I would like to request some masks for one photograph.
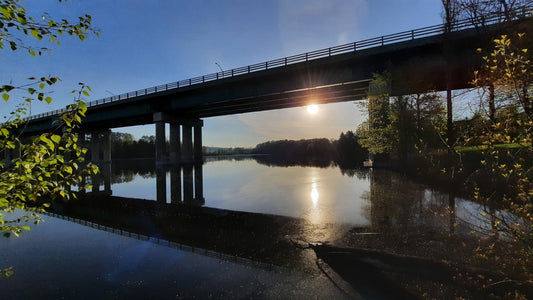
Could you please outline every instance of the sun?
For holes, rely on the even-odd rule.
[[[312,115],[317,114],[317,113],[319,109],[317,105],[313,104],[312,105],[308,105],[307,108],[307,112]]]

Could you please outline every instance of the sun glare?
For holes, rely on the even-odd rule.
[[[317,113],[319,109],[317,105],[313,104],[312,105],[308,105],[307,108],[307,112],[312,115],[316,114]]]

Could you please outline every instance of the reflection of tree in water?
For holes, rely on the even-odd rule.
[[[341,174],[345,176],[352,177],[356,176],[359,180],[365,180],[369,178],[370,174],[369,169],[357,168],[342,168],[340,165],[339,168],[341,172]]]
[[[250,155],[219,155],[215,156],[204,156],[204,162],[206,163],[218,161],[223,161],[227,160],[232,161],[237,161],[254,160],[254,157]]]
[[[144,178],[153,178],[156,176],[155,169],[155,163],[153,159],[138,159],[134,160],[114,160],[111,165],[111,177],[112,183],[120,183],[131,182],[138,175]]]
[[[335,164],[333,162],[329,157],[302,157],[298,158],[290,157],[282,157],[270,155],[264,155],[260,156],[254,156],[254,159],[260,164],[268,166],[286,167],[295,166],[308,167],[312,167],[327,168]]]
[[[373,231],[378,232],[399,232],[407,234],[418,234],[433,233],[437,231],[448,231],[449,218],[446,214],[448,211],[447,195],[430,192],[423,186],[412,181],[405,177],[395,173],[387,171],[380,171],[374,170],[370,173],[371,191],[364,195],[369,201],[368,211],[366,216],[371,222]]]

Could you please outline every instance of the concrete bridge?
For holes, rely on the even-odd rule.
[[[373,74],[388,71],[391,75],[390,94],[399,95],[434,90],[441,91],[447,88],[460,89],[469,87],[474,71],[479,68],[481,61],[477,48],[490,49],[492,38],[512,30],[531,31],[531,8],[523,8],[513,13],[514,20],[502,22],[503,16],[496,14],[477,20],[464,20],[451,24],[452,32],[445,32],[447,25],[437,25],[360,41],[211,74],[140,90],[90,102],[82,126],[81,141],[90,133],[92,160],[110,160],[110,128],[149,124],[156,124],[156,163],[189,163],[202,161],[202,118],[309,105],[365,99]],[[28,122],[23,135],[33,135],[52,130],[53,122],[63,110],[58,110],[26,118]],[[170,123],[170,142],[169,157],[165,157],[165,126]]]

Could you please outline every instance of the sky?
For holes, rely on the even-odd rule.
[[[54,49],[38,57],[32,57],[23,51],[1,50],[0,84],[10,83],[20,85],[27,83],[26,78],[50,75],[58,76],[63,80],[49,90],[54,99],[51,104],[38,103],[32,104],[31,113],[36,114],[62,108],[73,101],[74,97],[69,92],[78,87],[78,81],[88,84],[93,92],[84,100],[91,101],[141,89],[220,71],[219,66],[226,70],[360,40],[441,23],[441,0],[435,0],[196,0],[192,1],[170,0],[71,0],[61,3],[56,0],[21,0],[29,15],[40,17],[45,11],[54,19],[76,20],[78,16],[88,14],[92,16],[93,24],[101,32],[99,37],[92,36],[82,41],[76,38],[62,37],[60,46],[46,42],[37,45]],[[320,105],[318,114],[310,115],[304,107],[209,118],[204,119],[203,142],[205,146],[234,147],[250,147],[269,140],[315,138],[338,138],[341,132],[355,130],[365,117],[354,102]],[[114,131],[131,133],[137,138],[147,135],[155,135],[155,125],[113,129]],[[14,94],[9,102],[0,105],[0,114],[6,116],[18,101]]]

